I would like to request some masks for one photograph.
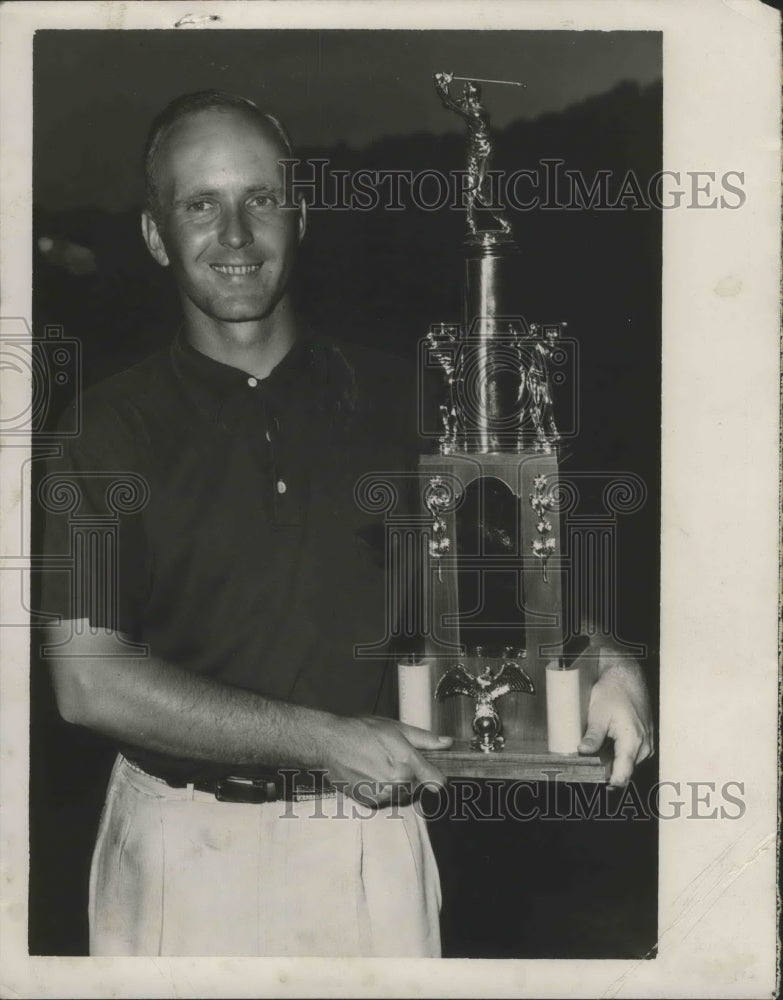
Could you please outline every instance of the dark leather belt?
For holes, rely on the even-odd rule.
[[[251,776],[228,775],[205,778],[189,778],[185,776],[174,776],[143,769],[129,760],[131,767],[164,782],[171,787],[182,788],[192,785],[196,790],[214,795],[219,802],[258,804],[279,801],[303,801],[336,796],[336,790],[327,781],[323,772],[289,768],[271,769],[255,773]]]

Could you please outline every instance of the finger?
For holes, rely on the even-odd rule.
[[[390,805],[406,805],[411,801],[419,786],[410,774],[408,777],[377,779],[361,779],[348,787],[347,791],[350,797],[366,808],[373,810]]]
[[[589,724],[587,729],[578,747],[579,754],[590,754],[597,753],[603,744],[607,736],[607,725],[605,722],[596,720]]]
[[[634,767],[641,742],[638,738],[634,738],[630,733],[621,733],[615,739],[614,756],[609,784],[615,787],[621,787],[627,784],[633,773]]]
[[[601,699],[598,694],[596,685],[591,692],[586,721],[586,730],[578,747],[578,752],[582,754],[593,754],[599,751],[606,739],[608,734],[609,718]]]
[[[445,749],[451,746],[453,742],[452,737],[446,736],[441,736],[429,730],[403,723],[398,723],[399,730],[412,746],[418,749],[428,750]]]
[[[364,807],[374,811],[382,804],[382,797],[378,793],[378,782],[374,782],[367,779],[361,779],[347,786],[346,791],[349,797]]]
[[[410,802],[415,790],[415,784],[411,777],[406,778],[398,778],[380,779],[376,781],[366,783],[361,792],[365,805],[370,803],[374,809],[391,805],[405,805]]]
[[[651,741],[643,740],[636,757],[636,763],[639,763],[653,755],[654,749]]]
[[[413,773],[413,776],[417,784],[426,784],[443,788],[446,786],[446,778],[443,772],[434,764],[426,759],[414,750],[408,763]]]

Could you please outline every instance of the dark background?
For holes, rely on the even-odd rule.
[[[542,158],[561,157],[567,170],[612,171],[611,191],[632,168],[642,183],[662,165],[661,35],[641,32],[155,31],[43,31],[36,34],[34,56],[34,235],[57,241],[47,255],[34,246],[34,333],[55,324],[82,344],[82,381],[88,385],[138,360],[168,341],[179,310],[164,273],[148,257],[139,233],[140,149],[154,113],[177,93],[214,86],[242,93],[280,116],[290,128],[300,157],[327,156],[333,169],[460,169],[466,154],[462,124],[442,108],[430,83],[433,70],[525,82],[527,87],[484,87],[484,100],[493,117],[494,169],[535,168]],[[659,571],[661,220],[657,210],[537,210],[509,213],[522,253],[519,266],[518,309],[529,321],[566,321],[580,346],[580,424],[568,468],[596,472],[631,471],[645,479],[649,496],[642,510],[620,521],[617,552],[619,636],[649,649],[645,662],[656,702]],[[657,833],[654,821],[620,820],[435,823],[431,828],[444,888],[444,954],[448,957],[643,957],[655,949],[657,896]],[[403,211],[311,212],[299,270],[300,299],[313,323],[322,331],[412,357],[431,322],[459,320],[461,305],[459,246],[465,219],[455,211],[424,212],[408,204]],[[89,859],[113,752],[102,739],[58,720],[44,666],[32,662],[30,953],[86,954],[86,887]],[[636,772],[641,798],[655,779],[654,762]],[[55,399],[46,416],[49,427],[67,398],[67,391]],[[77,264],[68,243],[89,249]]]

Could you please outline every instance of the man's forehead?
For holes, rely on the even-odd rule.
[[[175,123],[166,134],[161,143],[158,155],[160,168],[166,173],[173,168],[176,176],[197,167],[228,168],[240,162],[256,164],[257,168],[273,176],[283,171],[278,161],[289,154],[272,124],[257,116],[239,109],[208,108],[192,112]]]

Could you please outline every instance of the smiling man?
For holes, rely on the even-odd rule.
[[[107,573],[96,557],[78,560],[74,583],[55,572],[45,582],[43,606],[63,619],[48,635],[57,703],[64,718],[112,737],[119,749],[94,851],[90,889],[90,950],[93,955],[439,955],[439,878],[424,823],[408,800],[422,782],[441,784],[444,777],[418,751],[448,747],[449,739],[395,721],[390,658],[357,659],[354,649],[387,634],[382,516],[364,512],[354,501],[355,484],[368,471],[409,469],[416,451],[414,377],[396,360],[321,338],[302,324],[291,296],[295,251],[305,232],[305,206],[287,199],[279,160],[292,152],[282,125],[242,98],[209,91],[178,98],[154,121],[146,149],[147,202],[142,221],[144,238],[157,263],[172,270],[185,320],[169,348],[90,390],[81,400],[82,431],[46,479],[52,489],[66,481],[79,493],[78,519],[110,519],[118,527]],[[643,685],[632,667],[604,684],[595,709],[618,735],[620,781],[649,750],[649,717]],[[70,552],[70,518],[54,503],[47,519],[46,554]],[[116,514],[111,484],[132,482],[137,501]],[[328,785],[292,770],[325,771]]]
[[[103,578],[87,567],[70,595],[48,580],[44,603],[65,619],[49,638],[60,646],[51,671],[62,716],[115,738],[122,751],[112,777],[93,861],[90,904],[91,954],[352,955],[439,954],[438,879],[423,821],[409,805],[383,823],[393,783],[441,782],[443,776],[417,753],[449,742],[379,716],[394,714],[385,661],[354,659],[353,644],[384,635],[384,569],[370,543],[378,525],[354,504],[353,485],[367,470],[407,467],[414,407],[398,396],[404,367],[390,359],[329,343],[302,326],[291,300],[289,277],[305,225],[305,206],[286,204],[279,159],[291,150],[280,124],[240,98],[210,93],[185,96],[168,107],[153,125],[147,147],[148,204],[141,223],[150,252],[174,274],[185,320],[170,348],[89,391],[82,399],[83,430],[53,472],[79,487],[81,516],[106,513],[106,477],[137,476],[149,498],[143,510],[119,518],[117,579]],[[279,767],[325,769],[331,781],[363,786],[378,813],[296,823],[293,816],[340,811],[343,799],[277,772]],[[67,550],[67,519],[53,512],[47,523],[47,552]]]
[[[289,140],[277,120],[239,105],[209,108],[182,116],[164,115],[151,137],[145,159],[148,181],[148,208],[142,219],[144,237],[151,252],[160,265],[170,266],[180,292],[189,340],[198,349],[240,367],[250,356],[264,378],[289,350],[297,335],[297,322],[290,297],[289,282],[297,246],[305,232],[305,204],[290,208],[279,159],[291,153]]]

